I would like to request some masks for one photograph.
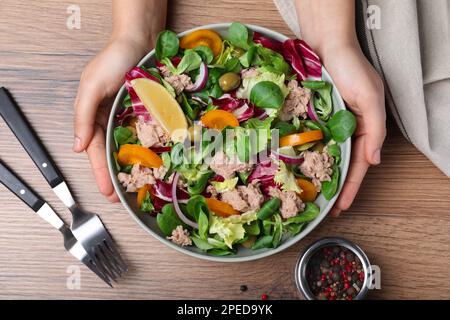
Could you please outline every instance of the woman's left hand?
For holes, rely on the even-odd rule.
[[[381,161],[381,150],[386,134],[386,124],[385,101],[383,83],[380,77],[364,56],[358,44],[350,45],[345,45],[341,43],[336,46],[324,47],[321,51],[322,60],[349,109],[357,116],[357,127],[352,146],[352,156],[347,177],[342,190],[330,215],[337,216],[350,207],[358,191],[370,165],[378,165]]]

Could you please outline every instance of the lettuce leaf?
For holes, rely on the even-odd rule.
[[[137,143],[136,138],[131,130],[127,127],[125,127],[119,126],[114,129],[114,131],[113,135],[117,150],[121,145],[128,144],[133,144]]]
[[[216,181],[212,181],[211,184],[212,185],[215,187],[218,192],[222,192],[227,191],[234,190],[238,182],[238,177],[234,177],[236,178],[227,179],[222,182]]]
[[[289,94],[289,90],[285,84],[285,75],[283,74],[279,75],[272,72],[262,72],[257,75],[253,77],[247,77],[242,80],[242,85],[239,89],[236,94],[238,98],[245,99],[250,99],[250,95],[252,90],[254,86],[260,82],[265,81],[269,81],[274,83],[278,85],[284,97],[285,97]]]
[[[147,191],[146,195],[144,199],[144,200],[141,205],[140,210],[144,212],[152,212],[156,209],[155,208],[151,200],[149,192]]]
[[[241,215],[237,215],[224,218],[213,215],[210,215],[210,225],[209,232],[212,234],[217,234],[224,242],[229,248],[232,248],[233,243],[240,240],[244,238],[245,234],[245,230],[243,226],[244,225],[256,220],[256,212],[249,212]]]
[[[301,190],[301,189],[298,185],[295,178],[294,174],[288,168],[285,163],[281,160],[279,162],[279,167],[277,172],[275,175],[274,180],[277,184],[281,185],[281,189],[284,191],[294,191],[300,194]]]

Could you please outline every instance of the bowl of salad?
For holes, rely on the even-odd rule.
[[[125,83],[116,97],[109,119],[107,138],[107,154],[109,169],[115,189],[122,203],[130,214],[147,232],[167,245],[186,254],[209,260],[231,262],[254,260],[280,252],[306,236],[323,220],[335,202],[347,174],[351,149],[351,137],[356,127],[355,115],[345,109],[345,105],[331,78],[312,49],[301,39],[291,39],[267,28],[235,22],[202,26],[177,34],[169,30],[160,33],[154,50],[144,57],[137,66],[125,74]]]

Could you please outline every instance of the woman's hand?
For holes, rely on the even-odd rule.
[[[78,92],[75,103],[75,134],[73,150],[77,152],[86,151],[100,192],[112,202],[118,201],[108,171],[105,146],[105,132],[110,109],[115,95],[124,81],[124,74],[138,63],[146,51],[146,46],[127,38],[121,37],[113,37],[104,49],[87,65],[82,73]]]
[[[381,160],[380,151],[386,135],[386,124],[385,101],[383,83],[380,77],[361,52],[359,45],[342,45],[326,47],[321,51],[323,62],[347,105],[357,118],[357,128],[352,148],[352,156],[347,177],[341,193],[331,213],[334,217],[350,207],[358,191],[369,166],[379,164]]]
[[[369,166],[379,164],[381,160],[380,151],[386,135],[386,119],[383,83],[380,77],[364,56],[358,42],[355,27],[355,0],[296,0],[296,7],[303,39],[317,52],[339,91],[350,109],[357,118],[357,128],[353,142],[352,156],[347,177],[339,197],[330,214],[336,216],[350,207],[358,191]]]
[[[165,26],[167,6],[167,0],[134,0],[131,7],[128,1],[118,0],[113,0],[113,30],[111,39],[107,45],[83,70],[75,103],[74,138],[73,151],[78,152],[87,152],[99,191],[112,202],[117,202],[118,198],[114,190],[109,174],[107,166],[105,144],[105,130],[112,103],[116,93],[124,82],[124,74],[135,66],[142,57],[152,48],[158,34]]]

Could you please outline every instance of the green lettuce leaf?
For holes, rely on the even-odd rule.
[[[143,202],[142,202],[140,210],[144,212],[153,212],[154,210],[154,205],[152,204],[149,192],[147,191],[146,195]]]
[[[244,225],[256,220],[256,212],[249,212],[241,215],[232,216],[225,218],[214,215],[210,215],[210,224],[209,233],[213,234],[217,234],[224,242],[229,248],[232,248],[233,243],[240,240],[244,238],[245,234],[245,230],[243,226]]]
[[[238,177],[234,177],[236,178],[227,179],[222,182],[216,181],[212,181],[211,184],[212,185],[215,187],[218,192],[222,192],[227,191],[234,190],[238,182]]]
[[[126,127],[119,126],[114,129],[114,134],[113,132],[114,139],[116,146],[117,150],[121,145],[128,144],[135,144],[136,142],[136,138],[131,130],[127,127]]]
[[[275,175],[274,180],[277,184],[281,185],[281,189],[284,191],[294,191],[300,194],[301,190],[296,181],[295,177],[292,171],[290,171],[284,162],[280,160],[279,163],[279,167],[277,172]]]
[[[236,93],[238,98],[250,99],[250,95],[252,90],[254,86],[260,82],[265,81],[269,81],[274,83],[279,86],[282,93],[285,98],[289,94],[289,90],[285,84],[285,75],[283,74],[280,75],[272,72],[263,72],[253,77],[248,77],[243,79],[241,88]]]

